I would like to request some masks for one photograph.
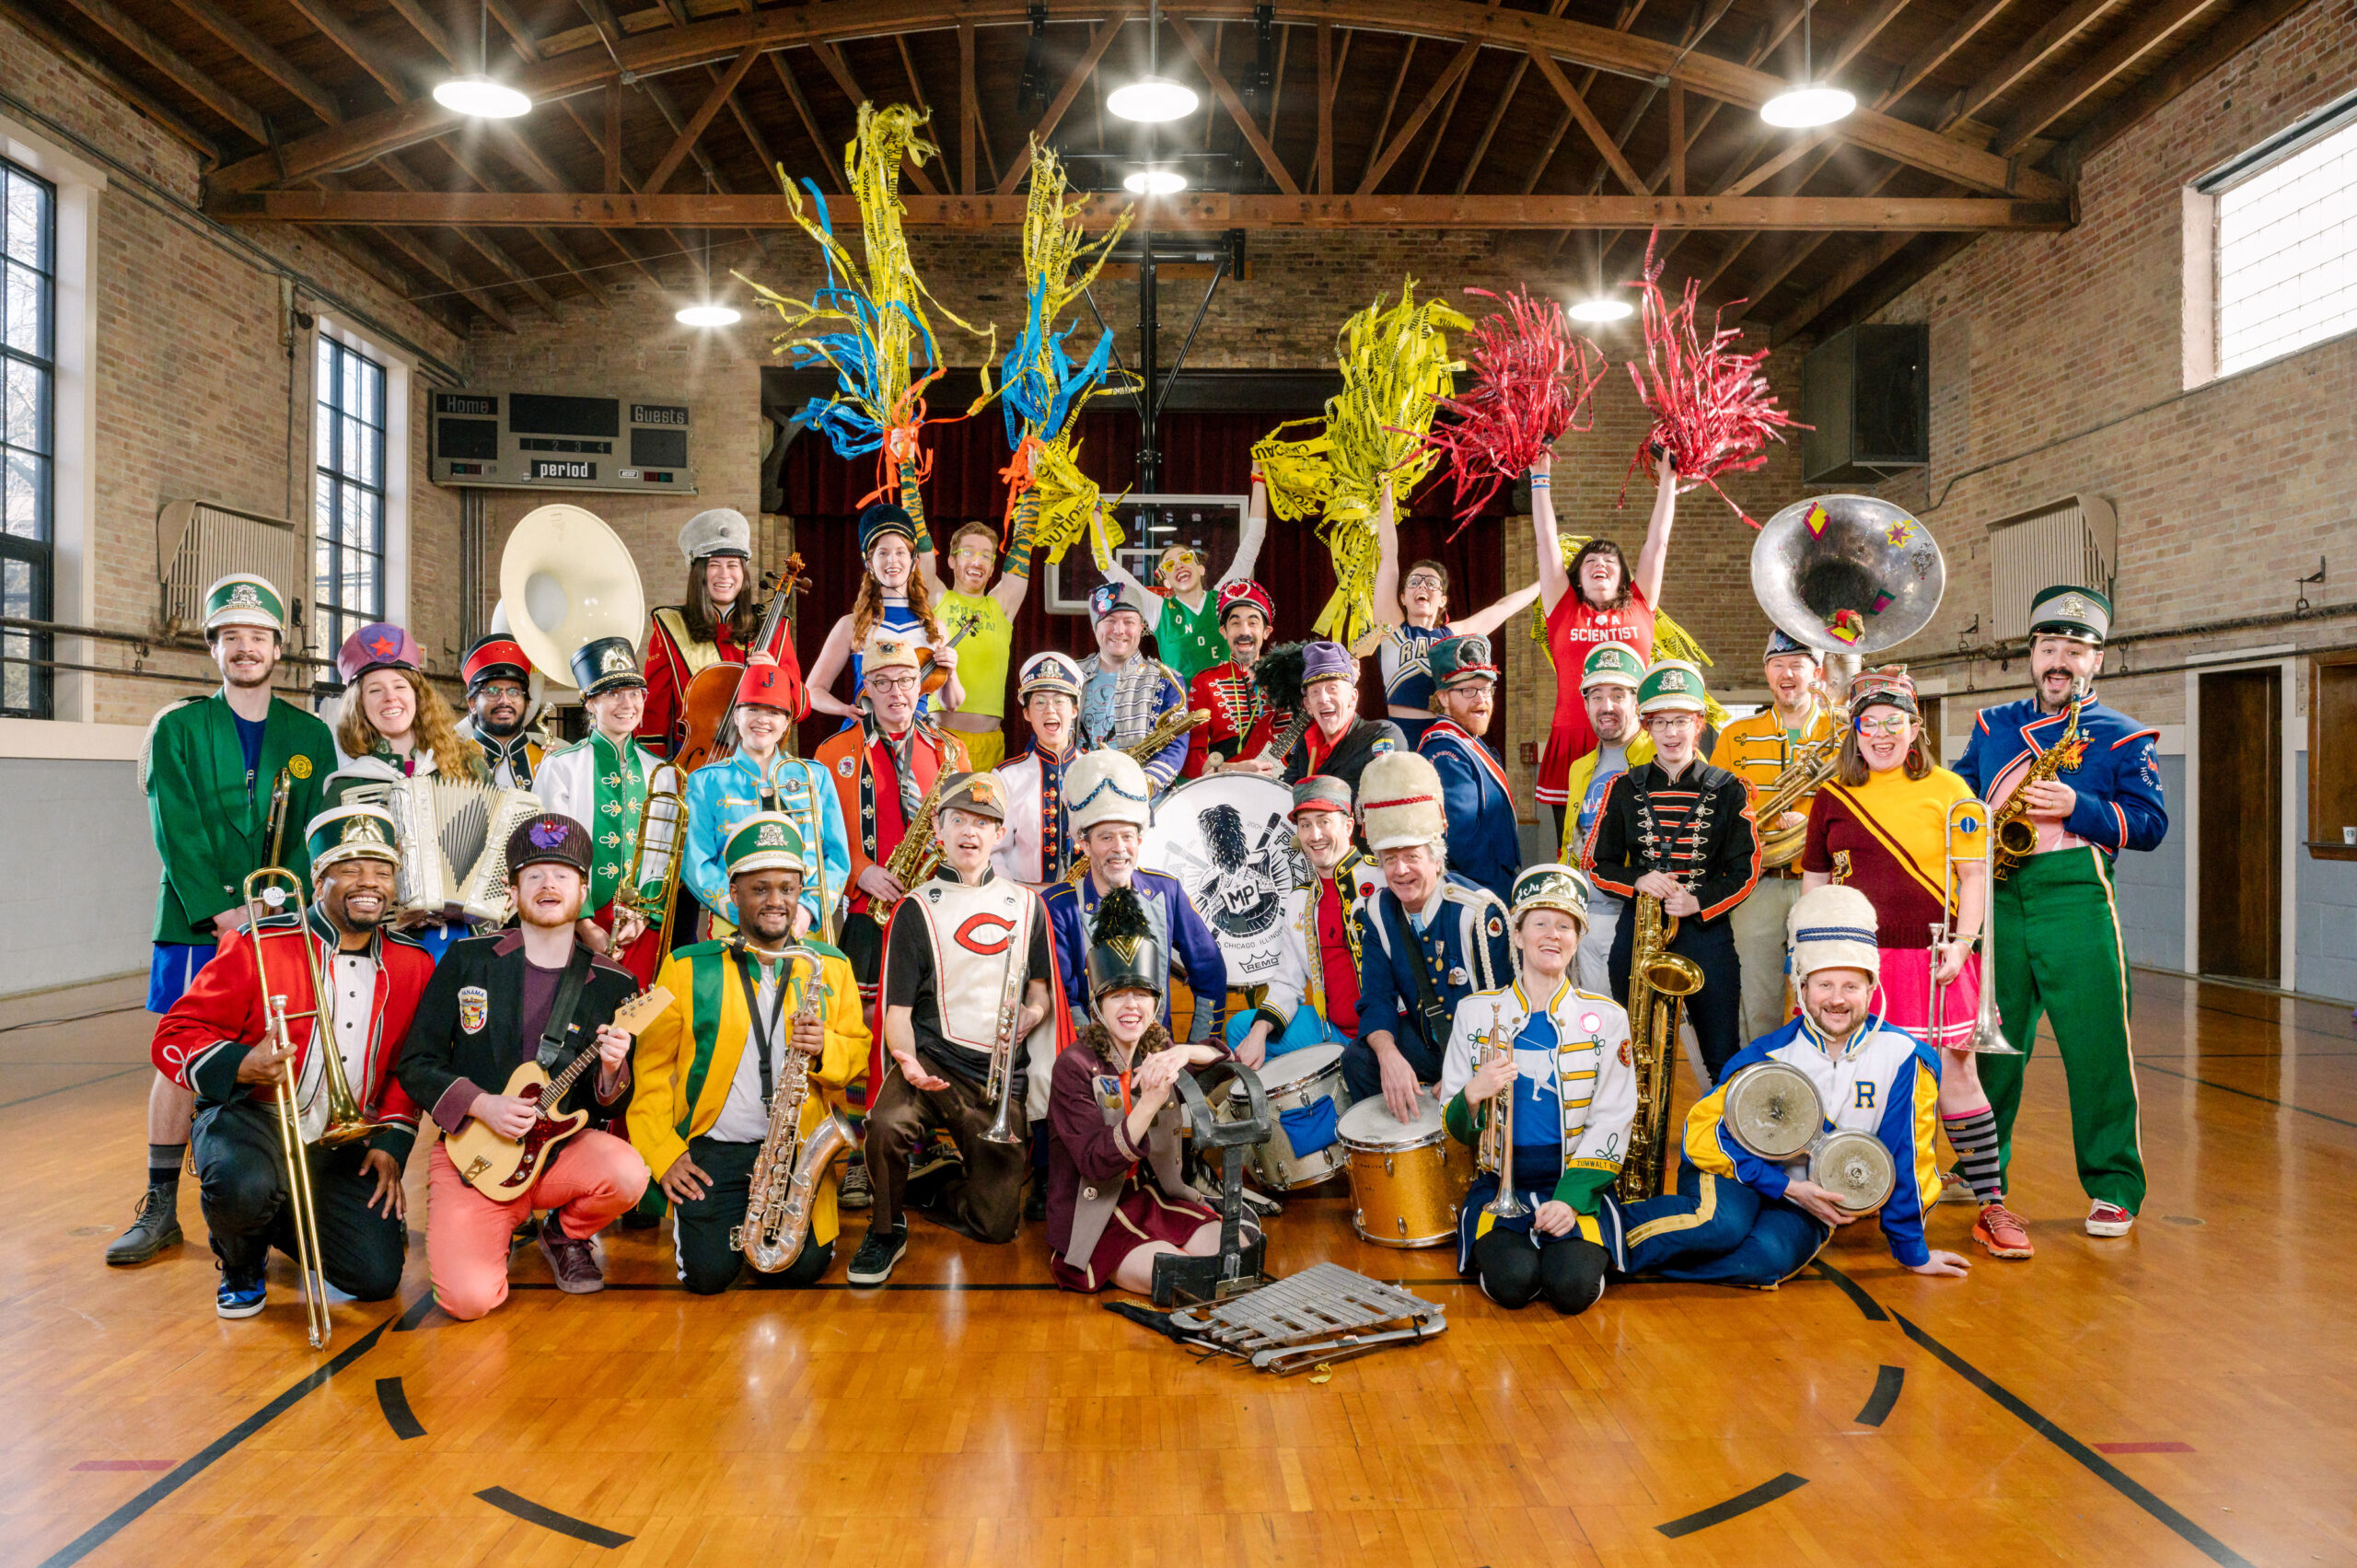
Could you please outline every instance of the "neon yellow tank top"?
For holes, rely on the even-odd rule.
[[[958,677],[967,697],[961,712],[1003,720],[1005,711],[1012,637],[1012,620],[1000,603],[987,595],[971,595],[950,589],[936,600],[936,614],[946,636],[957,636],[963,628],[971,627],[957,644]]]

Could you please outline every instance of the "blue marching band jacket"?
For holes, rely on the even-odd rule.
[[[1138,894],[1157,945],[1167,957],[1167,970],[1184,978],[1196,997],[1186,1044],[1221,1039],[1226,1016],[1226,961],[1207,923],[1188,900],[1182,883],[1168,874],[1141,869],[1132,873],[1132,887]],[[1093,877],[1086,875],[1051,885],[1041,895],[1049,913],[1059,970],[1072,1012],[1077,1016],[1094,1015],[1087,993],[1087,960],[1098,899]],[[1171,1018],[1170,996],[1167,989],[1160,1003],[1160,1022],[1167,1028]]]
[[[2164,840],[2169,822],[2154,751],[2158,731],[2099,703],[2091,692],[2081,700],[2077,756],[2063,757],[2057,778],[2078,796],[2057,838],[2052,829],[2041,830],[2040,852],[2092,844],[2111,858],[2124,850],[2152,850]],[[2010,797],[2038,754],[2060,740],[2066,726],[2067,713],[2042,714],[2034,697],[1982,710],[1956,771],[1993,810]]]

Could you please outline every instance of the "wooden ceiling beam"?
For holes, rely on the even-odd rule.
[[[1559,60],[1653,81],[1670,78],[1720,101],[1755,110],[1786,85],[1778,77],[1730,60],[1564,17],[1505,8],[1492,11],[1469,0],[1284,0],[1275,7],[1277,20],[1414,34],[1522,52],[1539,50]],[[818,0],[815,4],[720,16],[618,41],[611,60],[584,52],[526,64],[516,75],[516,86],[543,101],[565,98],[600,85],[619,65],[644,79],[723,59],[756,43],[766,48],[831,46],[842,39],[939,29],[945,20],[937,0]],[[378,155],[447,132],[458,118],[427,100],[366,115],[285,145],[285,171],[268,155],[242,160],[219,175],[224,189],[245,190],[366,162]],[[1977,188],[2040,201],[2060,198],[2063,187],[2052,177],[1879,113],[1862,111],[1844,122],[1843,136],[1852,144]],[[964,0],[956,17],[981,26],[1017,26],[1028,21],[1028,0]],[[1190,30],[1203,21],[1248,21],[1257,0],[1190,0]],[[1049,14],[1072,18],[1095,14],[1099,0],[1043,0]]]
[[[838,48],[830,42],[819,41],[810,44],[813,52],[853,107],[869,100]],[[902,168],[921,193],[929,196],[941,194],[931,179],[913,159],[904,157]]]
[[[1638,228],[1927,230],[2061,229],[2069,224],[2065,204],[1976,196],[1865,199],[1837,196],[1244,196],[1192,192],[1147,203],[1107,194],[1086,199],[1083,221],[1100,227],[1127,207],[1150,205],[1153,227],[1176,230],[1236,227],[1504,229],[1512,228]],[[275,190],[250,193],[215,193],[206,211],[227,221],[452,226],[588,227],[779,228],[795,225],[783,194],[427,193]],[[904,197],[908,226],[978,230],[1020,226],[1027,204],[1016,195]],[[856,204],[838,196],[829,203],[829,215],[838,230],[858,226]]]
[[[700,105],[679,132],[674,142],[641,186],[643,193],[658,194],[696,146],[701,137],[761,53],[758,47],[749,46],[733,60],[719,80],[714,83]]]
[[[486,234],[470,227],[457,230],[462,241],[533,300],[551,320],[560,319],[561,312],[557,302],[538,281],[501,246]],[[397,155],[379,159],[379,165],[406,190],[413,193],[432,193],[430,183],[407,167]]]
[[[1478,41],[1463,43],[1418,101],[1398,131],[1383,145],[1363,175],[1357,191],[1361,196],[1371,193],[1452,89],[1459,83],[1481,51]]]
[[[47,11],[36,9],[22,0],[0,0],[0,13],[116,96],[121,101],[169,134],[193,152],[205,166],[218,166],[224,162],[221,147],[212,137],[193,125],[183,114],[97,53],[79,38],[60,29]]]
[[[462,62],[459,45],[440,21],[415,0],[388,0],[391,6],[446,64],[454,69],[466,70],[477,68],[481,64],[474,58],[476,51],[468,50]]]
[[[451,291],[469,300],[500,329],[513,334],[517,329],[513,315],[492,294],[461,275],[450,264],[412,235],[394,227],[377,230],[385,239]]]
[[[1038,122],[1031,129],[1023,146],[997,184],[997,194],[1011,194],[1017,189],[1031,162],[1033,145],[1047,145],[1065,113],[1094,74],[1102,56],[1133,12],[1125,6],[1116,8],[1098,28]]]
[[[1185,20],[1174,16],[1166,21],[1193,60],[1220,102],[1238,128],[1269,175],[1286,196],[1299,196],[1298,187],[1243,105],[1238,95]]]
[[[396,106],[409,101],[412,96],[387,56],[385,50],[347,23],[323,0],[285,0],[291,8],[315,28],[378,84]]]
[[[1644,196],[1648,191],[1647,184],[1630,164],[1616,139],[1607,132],[1581,95],[1551,57],[1542,51],[1535,51],[1527,55],[1594,145],[1604,163],[1632,196]]]
[[[66,0],[73,7],[115,39],[147,65],[254,141],[268,148],[273,140],[268,123],[261,112],[174,50],[110,0]]]
[[[847,192],[848,189],[841,165],[839,150],[830,148],[823,138],[812,109],[783,51],[773,51],[768,57],[780,82],[785,90],[807,137],[818,153],[819,165],[825,169],[838,192]]]
[[[341,124],[345,116],[333,95],[246,26],[207,0],[172,0],[179,8],[256,69],[300,100],[327,125]]]
[[[1992,149],[2002,156],[2013,156],[2056,122],[2155,51],[2173,41],[2221,0],[2165,0],[2132,17],[2128,28],[2067,76],[2029,99],[2008,121]]]
[[[1331,23],[1322,20],[1316,24],[1318,101],[1313,175],[1315,188],[1319,194],[1331,195],[1334,190],[1333,159],[1334,134],[1333,110],[1336,78]]]
[[[603,308],[610,304],[603,285],[554,231],[540,225],[528,227],[528,233],[557,263],[581,284],[595,304]],[[476,148],[455,139],[443,145],[444,153],[475,183],[487,192],[501,192],[505,186],[484,164]]]
[[[1980,33],[2006,9],[2013,0],[1981,0],[1903,64],[1877,100],[1885,106],[1893,105]]]
[[[2001,63],[1991,68],[1974,72],[1972,80],[1951,96],[1935,120],[1951,125],[1970,117],[2038,71],[2086,30],[2120,5],[2122,0],[2077,0],[2052,17]]]
[[[2135,124],[2192,87],[2288,17],[2315,0],[2241,0],[2189,46],[2109,101],[2066,143],[2058,166],[2073,169]]]

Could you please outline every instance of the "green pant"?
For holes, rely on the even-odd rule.
[[[2041,1014],[2050,1019],[2065,1072],[2079,1179],[2088,1197],[2138,1212],[2146,1192],[2129,1028],[2130,991],[2108,860],[2095,847],[2083,847],[2033,855],[1997,885],[1995,903],[1995,993],[2005,1034],[2023,1055],[1981,1055],[1976,1064],[1999,1123],[2003,1161],[2010,1163],[2012,1132]]]

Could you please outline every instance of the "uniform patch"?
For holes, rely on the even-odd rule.
[[[313,773],[313,764],[310,759],[306,755],[297,754],[290,758],[286,765],[290,774],[296,780],[308,780]]]
[[[853,778],[856,771],[856,760],[849,755],[838,760],[837,770],[844,778]]]
[[[1632,1055],[1631,1041],[1625,1039],[1619,1043],[1618,1054],[1620,1064],[1627,1066],[1632,1065]]]
[[[1392,752],[1395,749],[1395,743],[1387,738],[1379,737],[1370,741],[1369,749],[1371,755],[1379,755]]]
[[[1456,986],[1469,985],[1470,978],[1469,971],[1462,966],[1456,966],[1449,970],[1447,976],[1447,983]]]
[[[468,1033],[479,1033],[485,1028],[488,1018],[488,993],[485,988],[475,986],[460,987],[458,996],[460,1027]]]
[[[1582,1030],[1591,1035],[1596,1035],[1600,1031],[1602,1019],[1598,1014],[1592,1012],[1582,1013],[1579,1021],[1579,1026]]]
[[[1503,917],[1493,912],[1488,916],[1486,930],[1489,935],[1493,938],[1503,936],[1504,930],[1504,923]]]

